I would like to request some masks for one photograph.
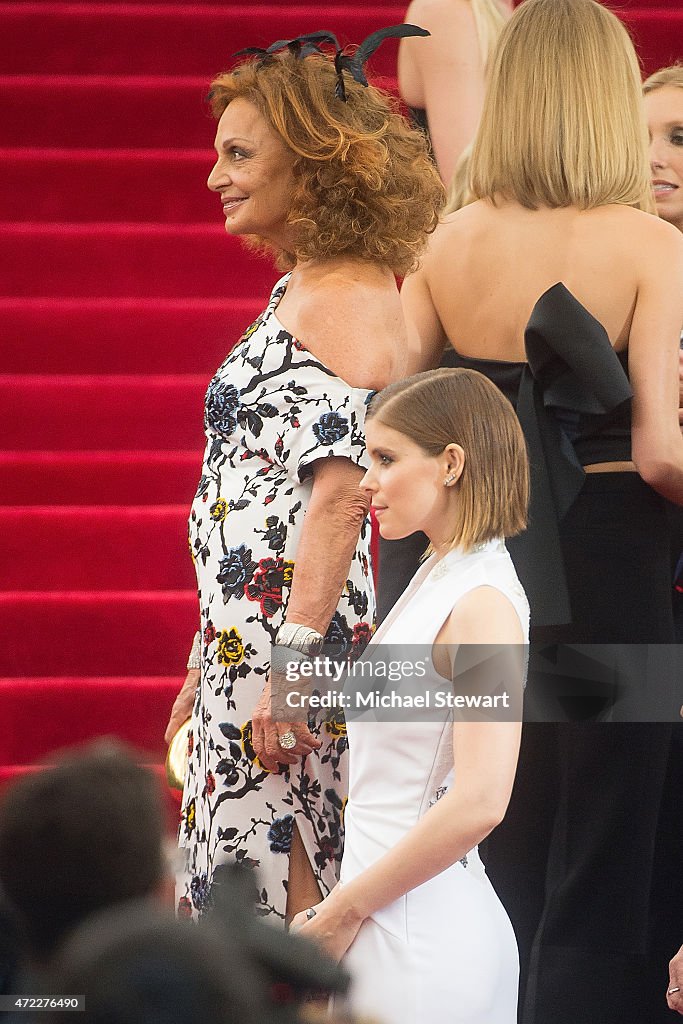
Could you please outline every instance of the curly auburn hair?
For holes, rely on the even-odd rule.
[[[293,252],[277,252],[280,268],[291,269],[298,260],[342,255],[381,262],[400,276],[415,268],[428,236],[435,229],[444,199],[444,189],[429,155],[425,137],[411,127],[398,111],[396,100],[373,86],[363,87],[346,75],[347,103],[335,98],[336,73],[332,62],[320,54],[300,59],[288,51],[265,61],[250,59],[213,80],[208,101],[217,120],[232,100],[241,97],[252,102],[295,157],[294,174],[296,182],[287,221],[295,230]],[[255,239],[255,247],[272,253],[273,247],[262,239]]]

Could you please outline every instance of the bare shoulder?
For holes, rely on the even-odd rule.
[[[501,591],[489,585],[482,585],[468,592],[456,603],[446,624],[440,635],[441,642],[452,644],[460,643],[483,644],[522,644],[526,641],[518,614],[509,598]]]
[[[328,367],[354,387],[380,390],[396,376],[394,371],[406,346],[406,330],[397,286],[393,275],[369,264],[356,263],[311,278],[307,287],[301,289],[297,305],[297,335]]]
[[[430,237],[421,263],[423,267],[444,268],[444,258],[451,260],[461,251],[472,244],[486,224],[490,212],[486,201],[479,200],[441,218],[436,228]]]
[[[646,213],[623,205],[612,205],[602,209],[602,219],[617,231],[623,245],[633,243],[635,247],[645,246],[647,250],[661,250],[662,254],[667,254],[672,256],[683,251],[683,233],[671,224],[653,214]],[[643,253],[636,247],[637,253],[642,257]]]
[[[656,216],[625,207],[616,210],[610,209],[613,222],[610,226],[610,234],[616,239],[627,260],[632,262],[633,273],[640,293],[641,287],[654,294],[672,287],[677,291],[683,282],[683,233],[671,224]]]
[[[409,52],[414,60],[418,62],[424,73],[431,72],[435,58],[439,63],[452,61],[477,47],[476,23],[474,19],[470,0],[413,0],[405,18],[406,22],[420,26],[430,31],[430,37],[425,39],[408,39],[401,42],[405,52]]]
[[[457,25],[464,20],[469,23],[471,19],[471,3],[467,0],[413,0],[408,9],[404,20],[409,23],[417,24],[431,31],[436,29],[449,31],[453,25]]]
[[[648,242],[652,247],[662,252],[662,257],[679,260],[683,259],[683,233],[672,224],[656,216],[643,214],[641,218],[640,230],[643,236],[643,240]]]

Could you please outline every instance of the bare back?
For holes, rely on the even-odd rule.
[[[627,347],[638,287],[636,239],[641,220],[646,216],[628,208],[611,206],[583,212],[573,208],[531,211],[509,202],[495,209],[488,202],[478,202],[446,219],[435,238],[429,269],[429,286],[436,311],[449,341],[464,356],[518,361],[524,359],[524,329],[536,301],[551,286],[561,281],[602,324],[617,351]]]
[[[628,372],[633,393],[631,430],[633,462],[639,472],[658,492],[683,505],[683,443],[678,421],[678,377],[679,337],[683,320],[683,235],[668,223],[629,207],[615,204],[584,211],[573,208],[528,210],[513,202],[478,201],[446,218],[435,231],[419,270],[404,282],[402,297],[409,340],[409,369],[413,372],[437,366],[447,342],[463,357],[516,362],[525,361],[524,330],[539,298],[551,287],[561,282],[604,328],[615,351],[628,351]]]

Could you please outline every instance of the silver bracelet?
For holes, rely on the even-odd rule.
[[[324,637],[317,631],[311,628],[297,623],[285,622],[279,627],[275,640],[276,644],[302,653],[308,656],[317,655],[320,651],[324,643]]]
[[[198,630],[194,636],[187,663],[187,669],[201,669],[201,634]]]

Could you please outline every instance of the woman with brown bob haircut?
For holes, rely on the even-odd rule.
[[[495,539],[516,536],[526,528],[529,493],[528,458],[523,434],[510,404],[483,375],[468,370],[443,368],[429,373],[418,374],[387,387],[371,401],[365,421],[378,423],[408,438],[429,457],[439,456],[455,439],[467,454],[455,488],[457,500],[454,504],[450,530],[446,541],[449,548],[459,547],[466,551]]]
[[[511,404],[484,375],[465,369],[438,369],[390,386],[372,401],[365,423],[371,464],[360,485],[369,496],[383,537],[396,540],[420,529],[430,538],[430,555],[354,667],[365,680],[367,664],[404,659],[401,679],[389,684],[393,708],[403,708],[399,715],[378,710],[347,713],[350,748],[350,792],[345,814],[346,837],[340,887],[299,919],[303,934],[319,941],[351,971],[353,1011],[388,1024],[424,1024],[429,1021],[458,1021],[462,1024],[516,1024],[518,955],[512,926],[483,869],[476,845],[503,819],[512,788],[521,733],[520,712],[530,609],[503,540],[525,528],[528,497],[528,460],[524,436]],[[477,695],[485,712],[463,711]],[[354,707],[352,686],[345,690],[346,706]]]
[[[657,833],[672,727],[653,723],[645,677],[649,645],[674,643],[667,499],[683,505],[683,444],[678,419],[678,350],[683,311],[683,237],[654,214],[639,66],[628,32],[613,13],[595,0],[524,0],[506,24],[493,59],[480,127],[473,149],[470,182],[475,202],[445,218],[434,233],[418,272],[406,279],[402,295],[419,367],[435,365],[447,340],[458,365],[483,371],[513,402],[529,445],[532,470],[529,528],[509,546],[531,606],[531,639],[552,647],[556,676],[548,659],[531,662],[526,709],[541,721],[524,728],[517,785],[505,821],[489,840],[487,866],[515,925],[526,983],[523,1024],[640,1024],[660,1019],[663,982],[657,972],[667,960],[655,946],[665,938],[651,920]],[[603,644],[605,670],[590,662],[600,681],[608,671],[610,686],[574,679],[577,660],[563,644]],[[657,687],[662,717],[665,671]]]
[[[212,82],[211,105],[218,121],[215,164],[207,184],[220,198],[227,231],[273,257],[288,273],[276,283],[266,309],[232,349],[208,386],[205,409],[206,446],[202,474],[190,517],[190,542],[198,580],[200,627],[166,734],[169,741],[191,714],[180,840],[188,859],[179,880],[178,912],[190,916],[206,908],[215,865],[233,860],[259,869],[260,913],[282,922],[335,886],[342,849],[342,811],[346,790],[346,735],[340,723],[274,721],[271,712],[271,644],[300,656],[318,649],[324,638],[351,651],[370,638],[374,617],[368,503],[357,487],[365,466],[364,417],[370,393],[405,375],[405,330],[395,276],[412,269],[435,223],[444,192],[420,134],[411,130],[381,91],[361,85],[352,72],[336,72],[332,60],[296,41],[283,51],[250,58]]]

